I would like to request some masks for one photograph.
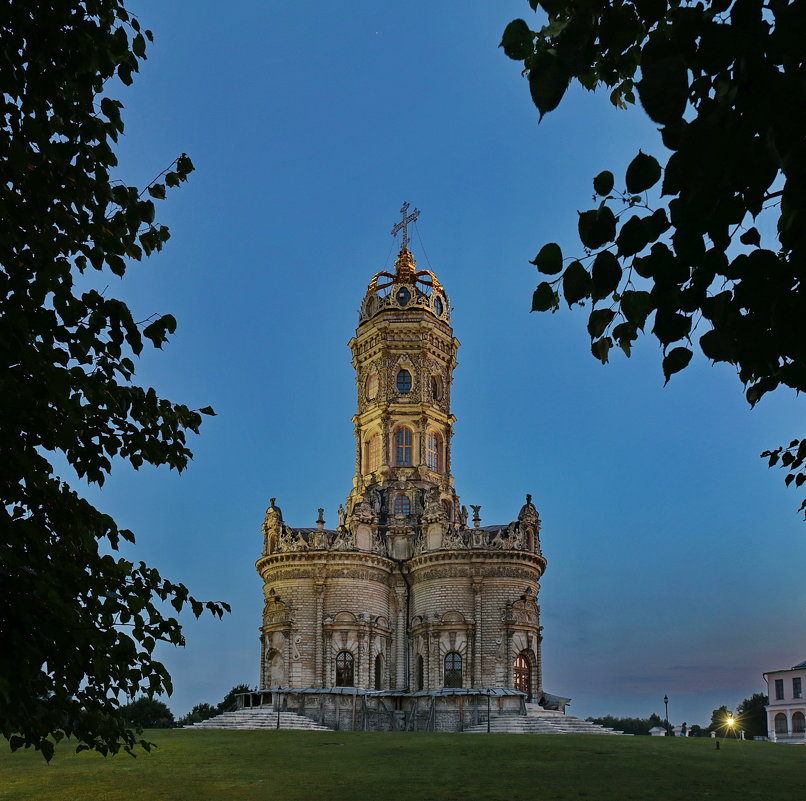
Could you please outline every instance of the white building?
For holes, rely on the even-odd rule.
[[[771,740],[782,742],[806,741],[806,699],[804,699],[804,685],[806,685],[806,660],[788,669],[772,671],[763,674],[768,686],[768,694],[769,702],[766,708],[768,720],[768,733]]]

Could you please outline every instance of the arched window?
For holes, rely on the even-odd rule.
[[[441,400],[442,394],[441,381],[439,377],[433,374],[430,379],[430,386],[431,396],[433,400],[437,401]]]
[[[806,717],[802,711],[795,711],[792,715],[792,734],[801,734],[806,733]]]
[[[396,455],[395,462],[396,466],[412,466],[413,437],[411,429],[404,427],[400,427],[395,432],[395,437]]]
[[[433,432],[428,432],[426,440],[426,457],[427,465],[432,471],[439,472],[441,469],[441,439],[437,433]]]
[[[410,394],[412,387],[412,381],[411,374],[406,369],[402,369],[398,372],[396,381],[397,391],[401,394]]]
[[[348,651],[340,651],[336,658],[336,687],[350,687],[354,686],[354,659],[352,653]]]
[[[422,655],[418,655],[417,660],[417,690],[420,691],[424,690],[424,661]]]
[[[526,652],[522,652],[515,657],[513,669],[514,688],[522,692],[526,693],[528,702],[531,698],[531,676],[530,663]]]
[[[383,658],[380,653],[376,655],[374,662],[374,689],[379,690],[383,689]]]
[[[394,515],[409,515],[411,511],[411,504],[409,499],[405,494],[400,494],[395,497],[394,504]]]
[[[786,715],[783,713],[779,713],[775,715],[774,722],[775,733],[779,735],[788,733],[788,728]]]
[[[460,654],[456,652],[450,652],[446,654],[444,661],[444,678],[443,685],[447,688],[462,688],[462,658]]]
[[[378,470],[380,466],[380,446],[381,442],[380,435],[376,433],[371,436],[367,443],[366,450],[367,463],[365,472],[372,472]]]

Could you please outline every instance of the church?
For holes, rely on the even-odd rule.
[[[462,730],[490,714],[525,714],[528,707],[562,709],[569,700],[544,692],[541,662],[540,580],[547,566],[540,544],[541,520],[529,494],[511,521],[482,526],[479,505],[467,508],[454,488],[451,448],[455,418],[451,411],[451,390],[459,343],[452,332],[450,299],[435,273],[418,267],[409,248],[408,226],[419,214],[405,203],[392,235],[402,233],[402,245],[392,270],[374,274],[361,301],[357,329],[349,344],[356,381],[355,468],[351,492],[339,510],[337,527],[327,528],[322,508],[315,528],[298,528],[287,523],[274,497],[263,521],[263,554],[256,564],[265,598],[261,630],[260,690],[243,703],[297,711],[333,728]]]

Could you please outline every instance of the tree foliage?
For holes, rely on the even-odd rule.
[[[669,155],[664,164],[648,153],[638,152],[619,181],[610,170],[594,177],[595,207],[579,213],[580,254],[566,258],[555,243],[542,246],[533,262],[548,278],[539,284],[533,296],[533,311],[555,311],[562,296],[569,305],[587,305],[592,354],[605,364],[614,345],[628,355],[639,334],[651,333],[662,346],[662,369],[666,380],[689,364],[697,345],[708,360],[733,364],[751,405],[778,387],[806,390],[806,70],[803,36],[806,31],[806,4],[795,0],[530,0],[531,8],[546,13],[544,24],[535,31],[521,18],[506,26],[501,44],[508,56],[523,63],[532,98],[541,117],[557,107],[574,79],[587,89],[608,87],[612,103],[623,109],[637,100],[659,129]],[[806,438],[761,454],[787,470],[786,483],[800,487],[806,480]]]
[[[745,731],[747,737],[764,737],[768,736],[767,715],[765,707],[768,703],[768,696],[762,693],[755,693],[749,698],[744,699],[737,708],[737,717],[740,728]]]
[[[640,718],[618,717],[610,715],[598,718],[588,717],[588,721],[629,734],[638,735],[649,735],[650,729],[656,726],[666,726],[661,719],[656,713],[652,713],[647,719]]]
[[[136,700],[120,708],[120,714],[127,724],[137,729],[150,728],[170,728],[174,722],[174,715],[165,703],[153,698],[141,697]]]
[[[80,478],[101,485],[117,456],[137,468],[146,463],[182,470],[191,456],[185,434],[198,431],[205,409],[195,410],[160,398],[155,391],[134,385],[135,360],[147,340],[160,348],[177,326],[169,313],[138,322],[123,302],[91,287],[95,272],[123,276],[129,264],[163,248],[169,230],[155,222],[155,201],[186,180],[194,165],[184,154],[144,190],[111,178],[117,163],[113,147],[123,132],[122,103],[112,95],[119,83],[130,84],[152,36],[117,0],[68,0],[53,4],[10,0],[0,13],[0,84],[3,88],[0,141],[4,180],[0,183],[0,504],[0,730],[13,748],[34,746],[50,759],[54,738],[76,737],[79,749],[93,748],[104,753],[128,750],[138,741],[119,713],[119,698],[172,691],[167,669],[152,656],[157,642],[183,644],[179,622],[164,612],[166,601],[178,612],[187,604],[198,617],[205,605],[190,596],[186,586],[163,579],[154,568],[116,556],[120,541],[135,539],[54,474],[54,460],[68,464]],[[219,617],[227,605],[208,602],[205,607]]]

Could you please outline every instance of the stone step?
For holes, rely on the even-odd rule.
[[[278,713],[269,709],[248,708],[224,713],[184,728],[215,729],[271,729],[292,730],[331,731],[328,727],[323,726],[304,716],[290,712],[280,712],[278,721]]]
[[[568,715],[537,715],[533,716],[503,716],[490,719],[490,731],[495,732],[529,734],[585,734],[608,735],[623,735],[623,733]],[[486,722],[465,729],[465,733],[486,733],[488,729]]]

